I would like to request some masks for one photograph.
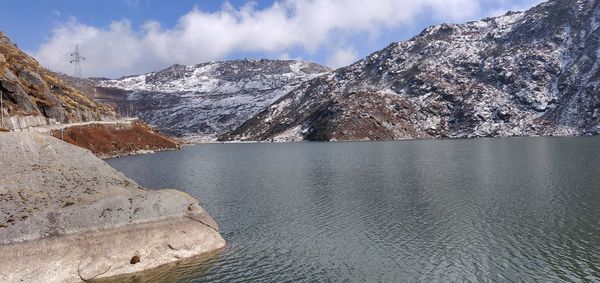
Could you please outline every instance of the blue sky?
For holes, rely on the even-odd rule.
[[[312,61],[335,68],[351,63],[394,42],[408,39],[428,26],[445,22],[459,23],[501,14],[510,10],[522,10],[537,4],[540,0],[294,0],[266,1],[202,1],[114,0],[110,1],[74,0],[50,1],[21,0],[3,2],[3,10],[11,12],[0,17],[0,29],[23,49],[54,70],[71,73],[72,67],[68,61],[68,54],[77,43],[87,59],[83,66],[85,76],[116,77],[152,71],[174,64],[194,64],[206,61],[245,58],[300,59]]]

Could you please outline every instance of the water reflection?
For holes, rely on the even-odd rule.
[[[91,280],[88,282],[101,283],[142,283],[149,282],[160,283],[183,282],[190,282],[196,277],[206,274],[220,259],[219,255],[220,251],[215,251],[203,255],[181,260],[177,262],[169,264],[150,270],[130,275],[118,276],[102,279]]]
[[[111,164],[145,186],[179,188],[199,198],[219,223],[228,246],[213,263],[198,271],[179,268],[164,273],[178,272],[188,274],[181,280],[208,281],[388,281],[571,281],[600,280],[600,153],[600,138],[517,138],[501,139],[344,143],[252,144],[198,145],[180,151],[112,160]]]

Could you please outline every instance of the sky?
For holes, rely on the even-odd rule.
[[[209,61],[249,58],[292,59],[312,61],[335,69],[352,63],[394,42],[407,40],[429,26],[442,23],[460,23],[503,14],[509,11],[524,10],[541,2],[541,0],[287,0],[251,1],[231,0],[227,1],[171,0],[106,0],[102,1],[84,0],[21,0],[3,2],[2,10],[7,11],[0,18],[0,30],[4,32],[22,49],[51,70],[74,74],[69,55],[78,44],[81,53],[86,59],[82,66],[83,76],[115,78],[154,71],[176,64],[191,65]]]

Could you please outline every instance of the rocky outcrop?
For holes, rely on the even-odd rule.
[[[66,138],[69,142],[90,150],[102,157],[120,156],[135,153],[179,148],[179,144],[173,140],[160,134],[141,122],[119,124],[115,112],[111,106],[95,101],[94,85],[90,80],[73,78],[46,70],[35,60],[17,48],[4,34],[0,32],[0,93],[3,99],[3,107],[0,111],[4,114],[4,118],[0,125],[0,131],[23,131],[52,132],[43,130],[49,128],[81,124],[87,122],[111,121],[118,126],[100,125],[68,127]]]
[[[50,136],[33,133],[0,133],[0,229],[0,282],[74,282],[146,270],[180,259],[222,248],[225,243],[219,234],[217,225],[196,200],[184,193],[173,190],[145,190],[129,179],[113,169],[88,151],[60,141]]]
[[[78,90],[66,83],[53,73],[45,69],[34,59],[23,52],[13,43],[8,38],[4,33],[0,32],[0,91],[3,98],[3,111],[6,116],[18,116],[43,117],[48,123],[51,119],[62,123],[114,119],[115,113],[110,107],[96,102],[92,99],[84,95]],[[0,126],[6,128],[6,124]]]
[[[116,105],[122,114],[132,113],[168,135],[180,137],[209,140],[218,135],[232,130],[301,83],[331,71],[327,68],[313,63],[291,60],[249,60],[242,60],[204,63],[193,66],[176,65],[160,71],[138,76],[125,77],[117,80],[97,80],[99,87],[97,91],[98,99]]]
[[[222,140],[361,140],[452,137],[483,137],[549,135],[594,135],[600,132],[600,2],[596,0],[552,0],[524,12],[510,12],[503,16],[462,24],[444,24],[427,28],[419,35],[405,42],[395,43],[349,66],[302,84],[229,134],[221,136]]]

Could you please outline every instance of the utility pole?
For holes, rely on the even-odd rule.
[[[74,76],[81,79],[83,76],[81,66],[81,62],[86,60],[86,58],[80,55],[78,47],[78,45],[76,45],[75,51],[70,54],[71,58],[70,63],[74,64]]]
[[[64,108],[61,112],[61,126],[60,124],[61,128],[61,140],[64,141],[64,127],[63,123],[64,119]]]

